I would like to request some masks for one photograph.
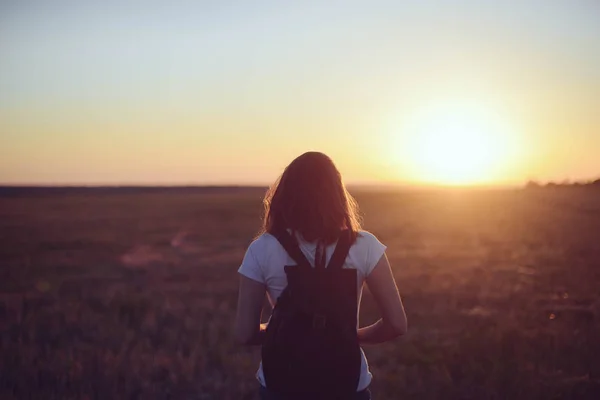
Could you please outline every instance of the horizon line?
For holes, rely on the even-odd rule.
[[[26,189],[30,188],[67,189],[71,188],[75,189],[128,188],[211,188],[269,188],[273,182],[268,183],[252,182],[245,183],[225,182],[220,183],[210,182],[190,182],[186,183],[182,182],[170,183],[161,182],[151,183],[144,182],[98,183],[65,182],[47,183],[39,183],[25,182],[17,183],[0,182],[0,188],[4,189],[11,188],[17,189],[21,188]],[[471,183],[442,183],[397,181],[345,182],[344,185],[349,188],[400,188],[417,189],[421,188],[456,189],[481,189],[516,188],[525,187],[532,183],[542,186],[553,184],[560,185],[583,185],[595,182],[599,179],[592,178],[579,180],[545,180],[527,179],[519,182],[507,181],[495,183],[491,182]]]

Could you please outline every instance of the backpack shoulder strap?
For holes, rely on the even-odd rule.
[[[300,267],[313,269],[311,265],[300,249],[296,241],[286,230],[279,230],[281,231],[274,232],[273,235],[279,242],[288,254]]]
[[[351,234],[350,230],[345,230],[341,231],[339,239],[333,254],[327,267],[327,269],[340,269],[342,268],[351,246]]]

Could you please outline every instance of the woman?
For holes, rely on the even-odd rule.
[[[302,263],[297,258],[307,259],[315,271],[318,261],[330,262],[344,232],[348,233],[349,247],[342,257],[342,270],[354,273],[356,283],[354,294],[356,312],[360,303],[363,283],[366,283],[380,310],[381,318],[375,324],[358,329],[357,322],[352,328],[359,352],[356,385],[348,399],[370,399],[369,386],[372,378],[365,355],[359,346],[386,342],[406,333],[407,321],[402,302],[385,252],[386,248],[374,235],[360,228],[357,205],[344,186],[341,175],[330,158],[320,152],[307,152],[292,161],[267,193],[264,200],[265,212],[261,234],[251,243],[238,270],[240,274],[239,293],[235,331],[237,342],[246,345],[262,345],[264,349],[269,333],[268,324],[261,324],[261,313],[265,293],[276,311],[288,285],[289,271],[286,266]],[[274,382],[275,378],[265,377],[265,353],[263,349],[263,359],[257,373],[262,399],[286,399],[291,397],[274,391],[268,381]],[[293,238],[286,248],[281,239],[282,234]],[[302,253],[292,257],[291,245],[298,247]],[[327,381],[322,381],[323,393],[327,390]],[[312,368],[317,368],[321,362],[313,362]],[[306,351],[306,357],[311,357],[310,352]],[[332,372],[329,377],[337,376]]]

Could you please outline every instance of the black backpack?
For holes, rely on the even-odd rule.
[[[262,367],[268,390],[288,398],[310,398],[347,399],[356,395],[361,369],[361,354],[357,333],[357,270],[342,268],[352,242],[349,230],[342,230],[329,264],[325,268],[325,254],[317,255],[314,269],[310,264],[300,249],[296,240],[286,230],[273,234],[297,265],[284,266],[288,284],[280,296],[269,320],[262,349]]]

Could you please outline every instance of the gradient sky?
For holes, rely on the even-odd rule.
[[[307,150],[321,150],[331,155],[349,182],[418,182],[418,176],[404,162],[410,158],[403,146],[412,134],[404,122],[435,104],[482,104],[508,127],[520,148],[495,181],[499,183],[520,183],[528,179],[586,179],[600,176],[600,2],[593,0],[553,1],[339,1],[255,2],[230,1],[0,1],[0,183],[55,184],[269,183],[293,157]]]

